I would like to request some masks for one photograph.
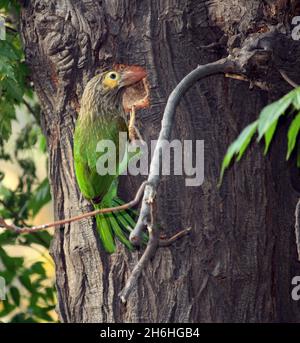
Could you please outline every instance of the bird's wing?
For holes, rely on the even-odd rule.
[[[113,120],[105,122],[96,120],[90,128],[84,127],[76,126],[74,137],[74,161],[77,180],[80,190],[85,197],[89,199],[101,199],[111,191],[111,184],[118,176],[118,172],[114,175],[104,174],[106,175],[100,175],[97,170],[97,162],[101,156],[106,153],[109,158],[116,158],[116,170],[118,170],[118,163],[120,154],[124,154],[125,147],[121,147],[123,151],[119,152],[119,132],[123,132],[127,130],[127,126],[124,120],[120,117],[115,117]],[[101,152],[97,151],[97,145],[102,140],[109,140],[115,144],[116,150],[116,156],[109,156],[109,152]]]

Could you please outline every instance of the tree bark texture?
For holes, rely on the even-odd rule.
[[[165,234],[172,235],[180,229],[192,226],[192,233],[171,247],[159,249],[147,268],[125,306],[117,296],[142,252],[128,253],[120,244],[116,253],[110,256],[102,250],[96,232],[93,218],[68,225],[56,230],[51,250],[56,266],[56,281],[58,296],[58,311],[61,322],[257,322],[300,321],[300,314],[290,295],[292,277],[297,275],[296,249],[293,230],[295,205],[299,194],[294,170],[284,160],[286,149],[286,128],[279,128],[270,156],[264,158],[261,146],[253,145],[246,157],[227,172],[221,189],[217,188],[221,162],[227,148],[243,127],[255,119],[264,106],[290,89],[274,67],[267,73],[274,87],[268,92],[256,88],[250,89],[248,82],[230,79],[220,75],[210,77],[199,82],[184,96],[178,109],[173,137],[180,139],[205,140],[205,181],[201,187],[185,187],[184,178],[179,176],[165,177],[159,189],[158,199],[159,219]],[[83,89],[88,80],[99,70],[117,63],[142,65],[147,69],[150,83],[151,108],[138,113],[140,130],[146,142],[158,137],[163,110],[168,96],[181,78],[198,65],[214,61],[227,55],[227,46],[240,47],[250,34],[267,31],[270,26],[279,24],[288,29],[292,17],[298,14],[297,1],[224,0],[220,1],[174,0],[139,1],[133,0],[40,0],[36,1],[24,1],[21,16],[21,27],[28,65],[31,69],[33,81],[42,106],[42,126],[47,138],[50,161],[49,177],[51,182],[56,218],[70,217],[91,209],[78,190],[75,179],[72,152],[73,131]],[[279,50],[279,58],[291,78],[299,82],[299,49],[288,40]],[[122,177],[121,192],[128,200],[133,197],[143,177]],[[220,48],[209,48],[210,43],[220,42]]]

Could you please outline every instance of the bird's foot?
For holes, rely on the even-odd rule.
[[[132,106],[130,114],[130,117],[128,129],[129,139],[130,143],[135,144],[136,141],[139,141],[140,144],[145,144],[145,142],[142,137],[142,136],[139,131],[135,125],[136,119],[136,106]]]

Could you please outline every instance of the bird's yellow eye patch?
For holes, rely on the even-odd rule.
[[[118,72],[112,71],[111,72],[107,72],[104,77],[103,83],[104,87],[111,89],[113,89],[117,87],[119,83],[120,79],[120,74]]]

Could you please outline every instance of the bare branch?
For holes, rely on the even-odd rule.
[[[127,281],[125,286],[119,294],[122,302],[125,303],[128,299],[128,298],[136,284],[142,272],[149,261],[154,255],[158,247],[166,247],[174,243],[174,242],[190,233],[191,228],[186,229],[179,232],[170,238],[168,239],[159,239],[159,229],[157,225],[157,220],[156,216],[157,214],[156,207],[156,203],[153,196],[149,202],[151,222],[147,226],[149,234],[149,240],[146,248],[142,256],[138,262],[135,266]]]
[[[212,75],[222,73],[237,73],[240,71],[240,67],[230,58],[226,58],[212,63],[201,66],[199,66],[187,75],[181,81],[172,92],[169,97],[163,116],[161,129],[150,166],[150,172],[148,178],[148,183],[146,187],[138,220],[136,225],[130,236],[131,242],[136,245],[141,245],[141,238],[144,227],[148,225],[150,221],[151,209],[149,204],[150,196],[156,193],[160,182],[161,177],[160,173],[161,169],[161,158],[163,142],[165,140],[169,141],[171,137],[171,131],[173,126],[176,109],[181,99],[190,87],[202,78]]]
[[[155,217],[156,215],[155,202],[149,203],[151,221],[149,225],[148,224],[149,240],[147,246],[142,256],[138,262],[135,266],[127,281],[125,286],[119,294],[122,302],[125,303],[130,295],[146,265],[154,254],[158,246],[159,241],[158,237],[159,235],[159,231],[157,227],[156,219]]]
[[[199,66],[186,76],[183,79],[170,94],[163,116],[161,129],[155,150],[151,161],[150,170],[144,194],[142,205],[137,223],[134,229],[131,233],[130,238],[131,242],[136,245],[140,245],[143,231],[146,225],[149,233],[149,242],[143,255],[134,268],[125,286],[119,295],[123,303],[126,302],[131,292],[135,286],[144,268],[159,246],[165,247],[173,243],[178,239],[188,234],[191,229],[184,230],[178,233],[169,239],[159,239],[159,231],[156,220],[155,198],[161,177],[162,147],[165,140],[169,141],[171,137],[171,133],[174,121],[176,109],[181,99],[189,88],[193,85],[200,79],[214,74],[223,73],[223,74],[235,72],[236,73],[240,72],[241,67],[235,63],[233,59],[231,57],[209,64]]]
[[[299,86],[298,84],[289,78],[285,71],[284,71],[280,69],[279,68],[279,72],[283,78],[288,84],[294,88],[298,88]]]
[[[192,230],[192,228],[188,228],[181,231],[180,231],[171,237],[169,238],[160,238],[159,243],[159,247],[167,247],[171,245],[178,240],[189,234]]]
[[[255,86],[263,90],[269,91],[270,90],[270,86],[265,82],[253,80],[250,80],[247,76],[239,74],[226,73],[225,76],[225,77],[230,78],[241,81],[249,82],[250,83],[250,87],[251,89],[254,85]]]
[[[0,226],[8,230],[18,233],[31,233],[47,229],[54,227],[59,227],[63,225],[78,221],[90,217],[95,216],[101,213],[107,213],[116,212],[128,209],[138,204],[139,203],[147,183],[145,180],[141,185],[136,194],[133,200],[125,204],[115,207],[96,210],[70,218],[57,221],[50,223],[32,227],[19,227],[13,224],[9,224],[2,218],[0,218]]]

